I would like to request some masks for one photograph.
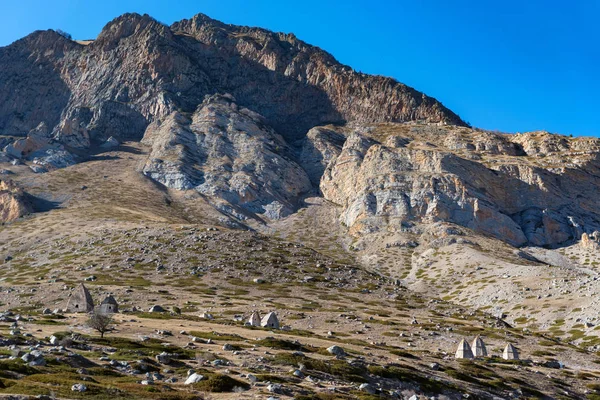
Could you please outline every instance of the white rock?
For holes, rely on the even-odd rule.
[[[197,373],[192,373],[194,374],[189,375],[184,384],[188,385],[199,382],[200,381],[204,379],[204,376]]]
[[[71,390],[75,392],[84,392],[88,389],[87,388],[84,384],[74,384],[73,386],[72,384]]]

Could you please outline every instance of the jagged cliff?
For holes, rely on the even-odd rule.
[[[236,219],[285,217],[299,208],[305,195],[317,193],[342,207],[341,220],[356,236],[382,230],[409,229],[413,224],[444,222],[460,225],[515,245],[551,246],[579,239],[584,232],[593,237],[600,228],[597,193],[600,142],[539,133],[505,135],[468,129],[460,118],[437,101],[390,78],[361,74],[337,62],[331,55],[288,34],[225,24],[201,15],[166,26],[146,15],[126,14],[110,22],[92,43],[80,44],[51,31],[36,32],[0,50],[0,135],[23,137],[7,145],[0,159],[28,162],[36,173],[71,166],[103,142],[107,147],[129,139],[149,145],[149,155],[140,172],[170,188],[196,191],[207,198],[221,211]]]

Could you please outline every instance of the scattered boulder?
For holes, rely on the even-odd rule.
[[[11,356],[14,357],[20,357],[23,355],[23,351],[20,348],[15,345],[11,345],[9,348]]]
[[[23,216],[33,212],[33,208],[29,200],[29,196],[11,180],[0,180],[0,222],[8,222],[13,221]]]
[[[114,148],[119,146],[120,144],[120,143],[117,139],[112,136],[110,136],[100,147],[105,149],[110,148]]]
[[[266,387],[269,392],[278,394],[282,393],[282,389],[283,389],[281,384],[273,383],[274,384],[270,384]]]
[[[29,166],[31,170],[35,173],[44,173],[48,172],[47,168],[44,168],[46,167],[39,165],[33,164]]]
[[[335,345],[334,345],[326,349],[331,354],[335,355],[336,356],[342,357],[346,356],[346,353],[344,349],[339,346]]]
[[[188,385],[199,382],[204,379],[204,376],[197,373],[192,373],[192,374],[188,376],[188,377],[184,383],[186,385]]]
[[[30,366],[45,366],[46,364],[46,360],[45,360],[42,352],[38,350],[34,350],[22,356],[21,359],[25,362]]]
[[[172,355],[168,353],[164,352],[160,353],[161,354],[156,355],[156,360],[161,364],[168,364],[170,363],[172,359]]]
[[[71,390],[75,392],[83,392],[87,391],[87,389],[86,385],[77,383],[79,384],[76,384],[72,385]]]
[[[563,364],[560,362],[556,360],[547,360],[549,361],[545,361],[542,365],[544,367],[552,369],[561,369],[563,368]]]

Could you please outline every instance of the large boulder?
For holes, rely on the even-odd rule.
[[[0,180],[0,222],[9,222],[17,219],[25,215],[34,212],[28,195],[11,180]]]
[[[204,376],[200,374],[196,373],[191,373],[193,374],[189,375],[184,383],[186,385],[194,384],[195,383],[199,382],[204,379]]]

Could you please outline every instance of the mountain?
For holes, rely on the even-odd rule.
[[[279,395],[300,398],[411,398],[418,396],[458,399],[466,393],[476,398],[583,398],[597,390],[600,294],[600,140],[540,132],[509,134],[472,128],[436,100],[390,78],[361,74],[337,62],[331,55],[288,34],[221,23],[201,14],[167,26],[146,15],[126,14],[108,23],[94,41],[73,41],[54,31],[38,31],[0,50],[0,261],[0,322],[27,321],[27,337],[5,323],[0,325],[0,393],[71,396],[84,381],[92,395],[138,398],[197,398],[179,382],[190,368],[207,381],[191,387],[195,391],[246,390],[257,396]],[[113,296],[124,311],[112,339],[95,339],[81,315],[65,315],[60,309],[84,280],[95,298]],[[489,358],[466,362],[452,358],[458,343],[472,334],[485,336],[491,354],[500,355],[508,342],[518,345],[523,361]],[[278,312],[287,329],[271,331],[243,325],[253,311]],[[8,357],[26,345],[63,360],[37,366],[38,356],[26,355],[28,365]],[[171,312],[156,314],[142,311],[161,304]],[[60,340],[69,350],[51,347]]]
[[[274,219],[289,215],[301,206],[301,198],[316,189],[327,199],[345,206],[344,223],[353,227],[357,221],[393,218],[395,227],[413,221],[448,221],[517,245],[551,246],[579,239],[584,232],[591,235],[600,229],[595,198],[598,142],[530,135],[522,138],[469,130],[458,116],[431,98],[389,78],[360,74],[338,63],[330,54],[297,39],[294,35],[224,24],[200,14],[167,27],[146,15],[126,14],[110,22],[93,42],[83,45],[52,31],[36,32],[0,51],[0,66],[5,72],[0,79],[0,129],[6,136],[28,136],[7,147],[8,155],[24,155],[45,170],[70,165],[106,140],[141,140],[154,147],[143,173],[172,188],[196,190],[213,198],[221,210],[241,220],[261,215]],[[457,126],[449,132],[442,127],[389,128],[392,133],[373,138],[367,130],[379,135],[376,124],[409,121]],[[569,168],[564,157],[555,164],[532,162],[531,158],[574,152],[585,166]],[[330,124],[336,133],[332,144],[321,134],[314,142],[311,129]],[[208,103],[218,95],[227,97],[232,106],[213,114]],[[334,149],[333,154],[321,155],[319,148]],[[426,136],[432,140],[421,145],[420,140]],[[583,187],[567,185],[574,180]],[[378,223],[365,229],[377,229]]]

